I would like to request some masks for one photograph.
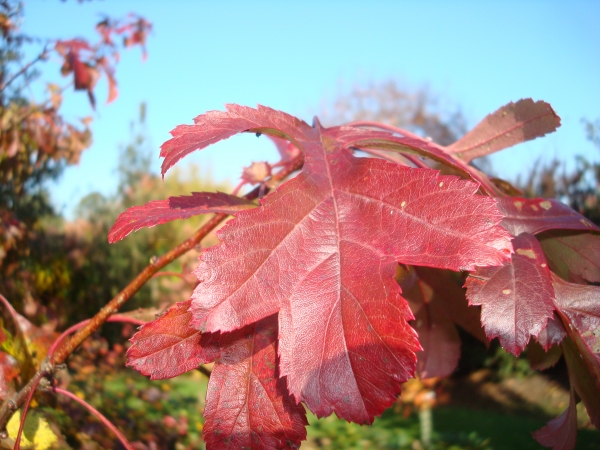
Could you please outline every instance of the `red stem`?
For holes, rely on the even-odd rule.
[[[48,351],[48,357],[51,357],[58,346],[66,337],[82,328],[88,324],[92,319],[88,319],[74,325],[70,327],[61,334],[54,342]],[[147,322],[125,316],[119,315],[115,315],[108,318],[106,322],[114,322],[131,323],[137,325],[143,325]]]
[[[401,134],[406,137],[416,139],[427,142],[431,145],[434,145],[447,154],[451,155],[444,147],[429,141],[415,134],[403,129],[389,125],[368,121],[355,121],[344,124],[347,126],[362,127],[372,127]],[[486,176],[471,165],[467,164],[453,156],[453,159],[466,171],[470,174],[472,179],[478,182],[488,194],[493,197],[502,196],[504,195],[494,184],[490,182]],[[419,167],[424,167],[416,163],[417,160],[421,165],[423,163],[417,158],[415,158],[408,155],[402,155],[404,156]]]
[[[20,446],[21,438],[23,431],[28,410],[31,401],[39,383],[43,376],[41,373],[37,373],[29,392],[26,400],[24,404],[19,428],[15,441],[14,450],[20,450]]]
[[[57,387],[53,387],[54,393],[58,393],[66,396],[75,401],[86,408],[91,413],[96,417],[107,427],[113,432],[122,444],[127,450],[135,450],[131,443],[127,440],[125,436],[102,414],[91,405],[82,399],[68,391]]]
[[[412,138],[420,140],[430,142],[422,137],[403,129],[389,125],[381,123],[369,121],[355,121],[344,124],[344,126],[365,127],[370,127],[377,128],[401,134],[406,137]]]

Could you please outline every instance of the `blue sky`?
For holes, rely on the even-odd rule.
[[[26,2],[23,31],[42,37],[55,38],[83,37],[96,40],[94,27],[103,12],[117,18],[133,11],[153,22],[154,30],[148,41],[148,60],[141,63],[139,48],[123,52],[116,74],[121,95],[113,104],[103,105],[107,90],[103,81],[96,90],[99,106],[96,114],[90,110],[85,93],[67,94],[62,113],[71,118],[93,115],[94,146],[85,152],[79,166],[68,169],[59,182],[50,186],[55,204],[69,217],[80,198],[90,191],[112,192],[115,188],[118,147],[130,141],[130,123],[137,118],[140,102],[148,103],[147,125],[156,156],[153,169],[159,171],[158,147],[169,138],[168,132],[178,124],[187,123],[206,110],[221,109],[226,102],[253,106],[259,103],[294,114],[310,122],[322,109],[322,105],[354,85],[396,79],[413,89],[426,85],[451,105],[460,106],[471,126],[503,104],[526,97],[548,101],[562,118],[562,127],[553,135],[497,153],[491,160],[496,174],[510,180],[533,165],[538,158],[571,160],[578,153],[598,162],[600,154],[585,138],[581,118],[600,119],[600,2],[594,1],[392,1],[202,1],[85,1],[31,0]],[[210,169],[216,180],[229,179],[234,184],[242,166],[276,156],[267,140],[248,135],[232,138],[188,159]],[[44,78],[65,83],[58,74],[61,60],[54,58],[44,66]]]

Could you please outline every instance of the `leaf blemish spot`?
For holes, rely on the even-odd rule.
[[[529,249],[517,249],[516,252],[517,254],[533,259],[537,258],[536,257],[535,253],[533,250]]]
[[[439,185],[440,189],[442,187],[444,183],[442,182],[440,182]]]
[[[516,201],[515,200],[514,205],[518,211],[521,211],[523,204],[524,203],[520,201]]]
[[[501,294],[508,295],[512,292],[511,291],[510,289],[503,289],[501,292],[503,293]]]
[[[585,226],[589,227],[593,226],[590,223],[583,219],[580,219],[580,222],[584,224]]]
[[[542,268],[546,268],[547,266],[547,264],[546,263],[542,263],[541,266]]]
[[[401,209],[402,207],[403,209],[406,204],[405,200],[404,202],[403,200],[400,206],[401,206]]]
[[[539,210],[537,206],[533,205],[531,205],[531,207],[534,211],[538,211]]]
[[[551,202],[547,201],[543,201],[539,203],[540,207],[544,209],[545,210],[549,210],[552,206]]]

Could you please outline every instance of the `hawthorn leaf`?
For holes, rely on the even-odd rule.
[[[556,303],[561,312],[565,314],[569,319],[571,324],[579,333],[591,351],[600,358],[600,286],[575,284],[566,282],[557,276],[553,274],[553,282],[556,295]]]
[[[489,341],[481,325],[481,307],[477,306],[469,306],[466,297],[466,291],[458,283],[460,279],[457,280],[455,272],[424,267],[414,267],[420,279],[432,287],[435,292],[443,301],[443,308],[452,321],[473,336],[489,347]]]
[[[515,103],[511,102],[485,117],[476,127],[456,142],[446,148],[448,152],[454,154],[459,158],[467,163],[476,158],[490,154],[523,142],[543,136],[556,130],[560,125],[560,118],[548,103],[541,101],[534,102],[531,98],[519,100]]]
[[[504,266],[479,269],[470,275],[465,284],[469,304],[482,306],[481,321],[489,338],[498,337],[503,348],[517,356],[529,342],[530,335],[537,337],[546,326],[554,311],[554,290],[552,284],[552,277],[539,242],[530,234],[524,233],[513,239],[514,254],[510,262]]]
[[[547,230],[556,229],[562,229],[592,231],[600,231],[598,227],[589,220],[566,205],[556,200],[540,198],[530,199],[515,197],[502,197],[498,199],[498,207],[505,216],[502,221],[502,225],[514,236],[518,236],[522,233],[536,234]]]
[[[551,269],[565,280],[573,282],[581,282],[582,279],[595,283],[600,282],[600,236],[595,233],[576,233],[557,230],[543,233],[537,236],[543,249]]]
[[[552,346],[546,350],[539,342],[531,341],[528,345],[526,351],[526,356],[531,368],[535,370],[545,370],[555,365],[560,359],[562,352],[559,345]]]
[[[549,319],[547,325],[540,333],[537,337],[538,343],[547,351],[552,347],[560,343],[567,334],[565,329],[561,321],[555,312],[552,318]],[[553,275],[553,281],[554,279],[554,273]],[[556,296],[556,289],[555,294]]]
[[[219,334],[219,347],[221,352],[212,371],[208,386],[205,411],[204,437],[208,449],[297,449],[306,437],[306,428],[307,422],[303,405],[296,403],[288,393],[284,378],[279,378],[277,371],[277,319],[275,314],[235,332]]]
[[[559,416],[549,421],[547,425],[532,433],[533,437],[542,445],[546,447],[552,447],[553,450],[571,450],[575,448],[577,433],[577,416],[575,394],[571,389],[569,405],[566,410]]]
[[[132,346],[127,350],[128,365],[151,379],[162,379],[171,378],[196,368],[201,364],[212,362],[216,356],[215,352],[211,350],[211,346],[207,345],[208,351],[200,346],[201,333],[190,325],[192,316],[188,310],[192,300],[183,302],[177,303],[164,314],[153,321],[143,325],[137,333],[130,339]]]
[[[113,243],[125,238],[130,233],[146,227],[151,227],[179,219],[184,219],[202,214],[215,213],[235,214],[243,210],[258,206],[247,199],[219,192],[194,192],[189,196],[168,197],[168,200],[159,200],[151,201],[141,206],[136,206],[129,208],[119,216],[109,232],[108,237],[109,242]]]
[[[284,378],[279,378],[276,372],[277,360],[277,319],[274,315],[239,330],[229,333],[201,333],[191,326],[191,314],[188,310],[191,300],[175,305],[159,318],[141,327],[131,340],[133,344],[127,352],[129,366],[154,379],[170,378],[191,370],[204,363],[215,362],[208,385],[205,413],[204,436],[209,448],[225,449],[250,448],[254,449],[297,448],[306,435],[305,427],[307,423],[304,408],[296,403],[287,391]]]
[[[476,195],[478,185],[428,169],[412,169],[378,159],[354,157],[347,147],[375,132],[339,127],[324,129],[316,120],[314,128],[288,115],[265,108],[228,107],[227,113],[209,113],[196,119],[203,127],[176,129],[174,138],[163,146],[165,167],[186,154],[239,131],[257,131],[290,140],[305,153],[303,172],[264,198],[260,208],[241,212],[218,232],[222,243],[205,251],[195,273],[201,282],[192,296],[193,325],[204,332],[228,332],[248,325],[279,311],[280,355],[280,376],[286,376],[289,392],[320,417],[334,412],[341,418],[367,424],[395,400],[402,382],[414,375],[416,358],[414,352],[420,350],[414,330],[406,323],[413,317],[394,279],[396,262],[460,270],[472,270],[477,266],[497,265],[507,260],[511,252],[508,233],[499,226],[500,217],[493,199]]]
[[[417,375],[422,379],[434,377],[445,377],[451,374],[457,366],[460,356],[460,349],[461,341],[455,326],[446,311],[444,299],[429,285],[421,278],[413,274],[413,279],[402,284],[403,295],[408,302],[415,319],[411,324],[417,333],[423,350],[417,353]]]
[[[260,105],[255,109],[232,104],[227,104],[225,112],[219,111],[210,111],[195,118],[194,125],[180,125],[170,132],[173,138],[161,145],[160,156],[164,158],[161,170],[162,175],[179,160],[193,151],[200,150],[212,144],[244,131],[249,131],[268,134],[290,141],[300,148],[302,146],[295,143],[292,136],[300,130],[308,131],[312,128],[303,121],[285,113]]]
[[[583,402],[590,418],[596,428],[600,428],[600,361],[589,350],[578,333],[568,329],[570,337],[563,340],[561,344],[563,353],[568,369],[571,385]]]

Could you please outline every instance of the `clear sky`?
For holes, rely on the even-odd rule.
[[[584,135],[581,118],[600,119],[600,1],[413,1],[209,1],[113,0],[84,2],[49,0],[30,0],[26,2],[23,31],[42,37],[67,39],[77,36],[96,40],[94,27],[103,12],[115,18],[134,11],[150,20],[155,28],[148,40],[148,60],[142,64],[138,47],[123,53],[116,74],[121,95],[112,105],[102,105],[107,93],[104,81],[96,89],[99,106],[96,114],[90,110],[86,94],[66,95],[63,112],[68,117],[94,116],[92,149],[86,151],[79,166],[68,170],[58,184],[51,184],[52,198],[68,217],[82,195],[94,190],[108,193],[115,189],[118,147],[130,141],[129,123],[138,116],[140,102],[148,103],[148,129],[156,154],[154,170],[159,171],[159,145],[169,138],[169,130],[208,110],[222,109],[224,103],[262,104],[294,114],[310,123],[323,105],[351,86],[395,78],[415,88],[425,85],[443,97],[448,104],[462,107],[470,127],[505,103],[527,97],[548,101],[562,118],[562,127],[553,135],[500,152],[491,160],[497,175],[509,179],[531,167],[539,157],[571,160],[578,153],[598,162],[600,156]],[[234,138],[198,153],[191,160],[211,169],[215,179],[229,179],[234,184],[242,166],[254,161],[276,158],[267,140],[246,135]],[[45,77],[65,83],[58,74],[60,62],[56,57],[44,67]]]

